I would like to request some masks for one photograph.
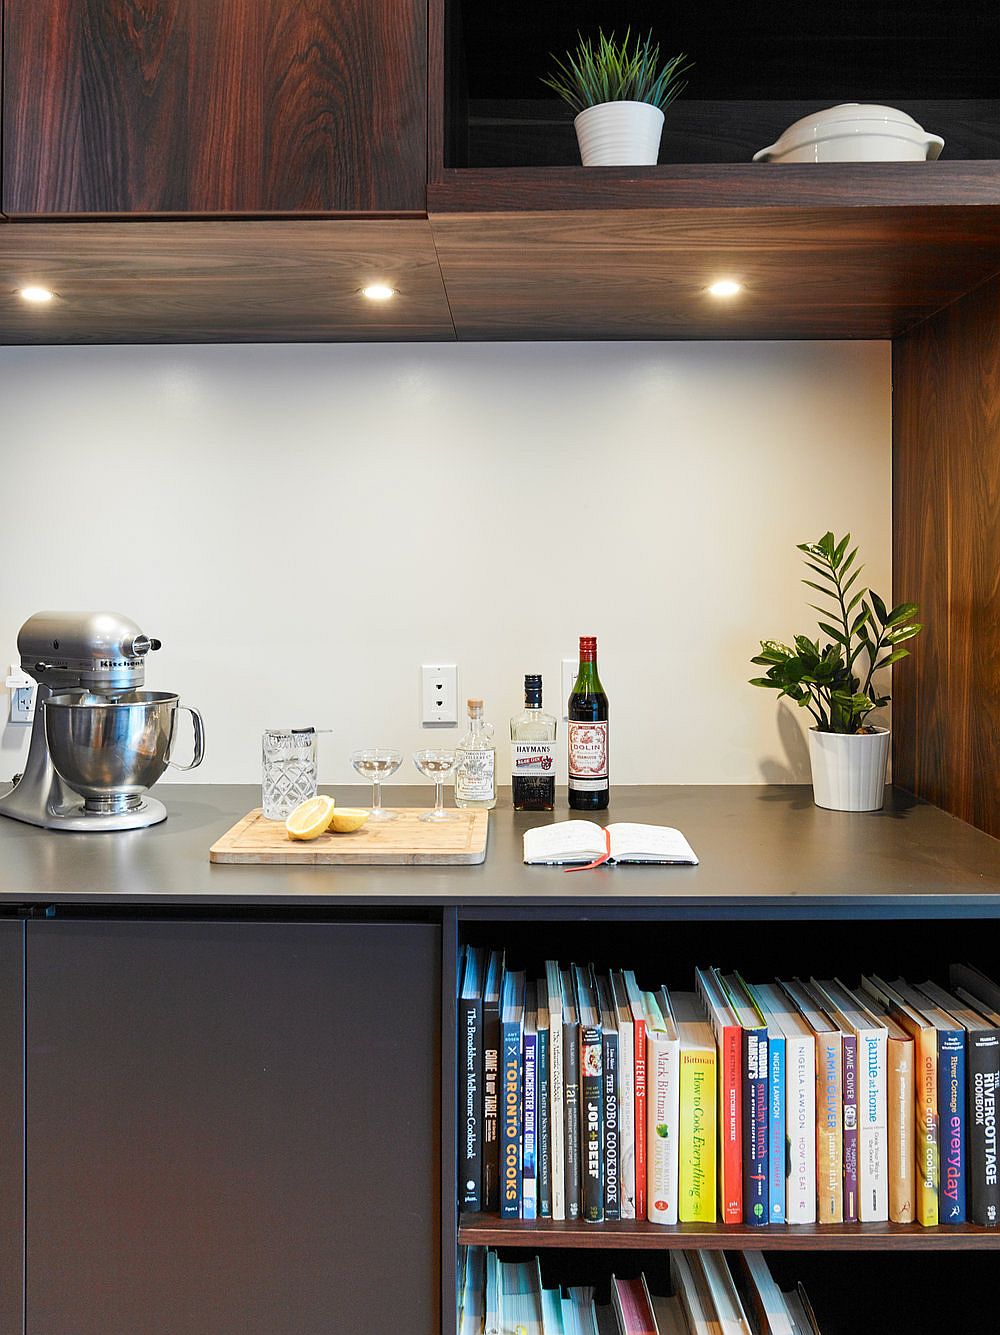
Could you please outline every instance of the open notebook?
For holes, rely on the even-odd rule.
[[[644,824],[619,822],[603,827],[585,820],[571,820],[526,830],[523,837],[523,861],[527,864],[585,864],[595,866],[605,863],[646,863],[698,865],[698,858],[684,836],[675,828]]]

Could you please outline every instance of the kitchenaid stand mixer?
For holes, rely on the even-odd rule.
[[[166,819],[166,807],[147,793],[169,763],[188,770],[201,763],[204,747],[202,720],[197,711],[180,705],[175,694],[139,691],[144,682],[146,654],[160,648],[160,642],[145,635],[137,624],[121,614],[104,612],[41,612],[27,619],[16,640],[22,669],[37,681],[35,712],[26,764],[13,789],[0,799],[0,814],[37,826],[68,831],[111,831],[146,827]],[[177,708],[189,709],[194,724],[195,756],[190,766],[169,760]]]

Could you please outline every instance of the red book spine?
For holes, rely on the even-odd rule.
[[[722,1154],[720,1189],[723,1223],[739,1225],[743,1222],[742,1181],[742,1093],[741,1070],[742,1030],[737,1026],[726,1026],[723,1030],[723,1047],[721,1067],[721,1105],[719,1111],[719,1130]]]
[[[634,1097],[635,1185],[635,1219],[646,1219],[647,1181],[646,1123],[647,1089],[646,1027],[644,1020],[634,1020]]]

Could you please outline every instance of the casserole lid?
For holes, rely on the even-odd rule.
[[[774,144],[754,155],[754,161],[770,155],[780,156],[796,148],[825,139],[854,134],[858,135],[888,133],[914,142],[927,141],[930,146],[937,145],[937,151],[931,154],[935,157],[944,143],[939,137],[928,133],[911,115],[897,108],[876,104],[844,103],[808,114],[787,127]]]

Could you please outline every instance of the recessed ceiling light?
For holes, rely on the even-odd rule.
[[[44,304],[49,302],[54,298],[54,293],[49,289],[39,286],[27,286],[18,290],[19,294],[22,299],[30,303],[37,304]]]
[[[720,298],[728,298],[739,294],[743,289],[743,284],[735,279],[726,278],[718,280],[710,285],[707,290],[710,295]]]
[[[361,295],[370,300],[379,302],[388,300],[396,295],[396,290],[386,284],[376,283],[367,286],[361,289]]]

